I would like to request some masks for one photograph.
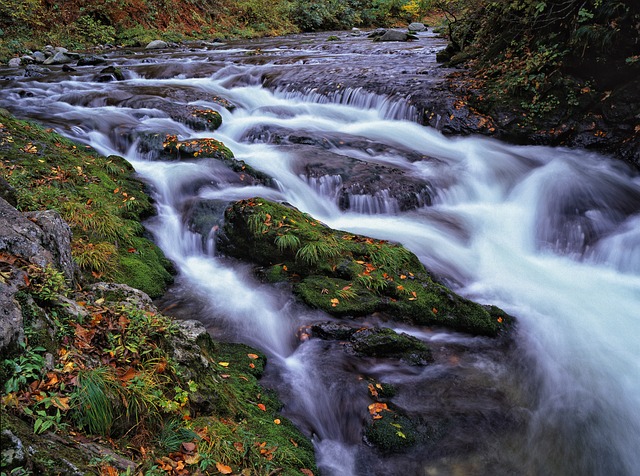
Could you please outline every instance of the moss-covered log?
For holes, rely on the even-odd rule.
[[[361,316],[375,312],[384,312],[393,319],[423,325],[438,325],[474,334],[495,336],[508,327],[513,319],[497,308],[482,306],[466,299],[433,280],[415,255],[401,245],[329,228],[310,216],[290,207],[258,198],[235,202],[226,211],[224,228],[219,240],[219,250],[229,255],[251,261],[266,268],[266,276],[273,281],[287,281],[293,283],[295,293],[307,304],[337,316]]]

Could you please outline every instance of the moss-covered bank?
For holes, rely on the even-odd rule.
[[[51,130],[15,118],[5,111],[0,110],[0,169],[7,182],[0,189],[10,196],[10,200],[20,211],[56,210],[71,227],[73,232],[72,253],[87,281],[113,280],[142,290],[153,297],[160,296],[172,280],[170,263],[153,243],[145,237],[141,221],[155,212],[142,183],[135,179],[134,172],[129,163],[119,156],[103,157],[87,147],[75,144]]]
[[[273,281],[286,281],[293,284],[295,293],[306,303],[336,316],[361,316],[377,312],[387,313],[390,318],[422,325],[437,325],[475,334],[495,336],[509,327],[512,319],[497,307],[479,305],[459,296],[449,289],[433,280],[415,255],[400,245],[332,229],[296,209],[258,198],[235,202],[226,210],[224,231],[219,240],[219,251],[239,258],[252,261],[266,268],[266,276]]]
[[[5,275],[12,277],[24,273],[26,286],[17,295],[23,313],[25,340],[20,354],[8,356],[0,366],[2,429],[2,469],[20,474],[57,475],[94,474],[122,474],[135,469],[135,474],[240,474],[263,475],[273,474],[300,475],[302,470],[315,471],[312,444],[287,420],[278,414],[281,404],[273,392],[263,389],[258,382],[266,362],[265,355],[244,345],[215,343],[203,326],[195,321],[175,322],[159,313],[146,295],[125,285],[98,283],[76,293],[68,288],[61,273],[49,268],[44,270],[17,257],[5,256],[1,256]]]

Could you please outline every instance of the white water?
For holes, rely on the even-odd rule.
[[[114,86],[83,82],[30,85],[35,97],[20,100],[16,92],[4,92],[2,105],[17,107],[47,123],[82,125],[64,132],[104,153],[124,155],[144,179],[154,186],[159,214],[149,225],[159,245],[180,270],[179,282],[207,304],[211,326],[222,326],[268,353],[287,388],[289,413],[315,437],[319,463],[325,475],[373,474],[357,458],[358,433],[341,420],[350,411],[348,394],[341,409],[334,399],[355,375],[339,368],[329,377],[318,370],[332,365],[317,339],[300,344],[295,337],[299,325],[326,318],[293,302],[290,296],[255,282],[250,269],[216,257],[200,237],[187,230],[179,210],[195,182],[208,185],[194,188],[200,197],[234,200],[258,195],[290,203],[332,227],[403,243],[433,271],[456,284],[460,293],[479,302],[499,305],[519,319],[518,352],[530,358],[532,387],[519,390],[530,395],[531,417],[523,447],[508,450],[521,457],[522,474],[577,475],[640,475],[640,310],[640,181],[602,158],[582,152],[536,147],[515,147],[480,138],[448,139],[434,131],[409,122],[386,119],[377,109],[308,101],[314,95],[274,94],[255,86],[227,88],[224,69],[211,78],[154,80],[132,79]],[[433,182],[437,192],[433,206],[401,214],[376,204],[375,216],[340,210],[335,202],[335,190],[311,183],[294,171],[305,152],[298,149],[241,141],[246,130],[260,125],[358,136],[439,159],[410,162],[401,155],[378,155],[370,160],[402,168],[409,175]],[[150,162],[139,156],[134,145],[122,151],[112,130],[156,130],[162,125],[184,136],[221,139],[241,160],[277,179],[279,190],[225,183],[216,167],[196,162]],[[197,104],[217,108],[223,115],[223,127],[214,133],[196,133],[155,111],[99,106],[87,107],[70,100],[70,92],[141,86],[196,88],[229,100],[238,107],[232,113],[206,101]],[[369,94],[361,105],[377,106]],[[381,368],[392,381],[395,369]]]

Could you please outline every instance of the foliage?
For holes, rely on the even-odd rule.
[[[0,367],[3,421],[8,411],[12,419],[26,420],[35,436],[56,431],[58,442],[71,430],[76,437],[83,435],[103,437],[125,454],[140,462],[135,474],[174,474],[175,467],[186,468],[184,474],[217,474],[222,467],[264,476],[276,471],[293,476],[301,469],[315,470],[312,445],[285,419],[276,412],[282,406],[273,393],[261,388],[258,381],[266,362],[265,356],[244,345],[215,343],[206,335],[193,342],[184,342],[185,348],[175,355],[183,359],[179,364],[173,354],[176,343],[188,337],[179,333],[175,323],[148,305],[127,288],[99,288],[74,293],[75,304],[69,307],[69,300],[59,301],[60,291],[69,293],[58,273],[5,257],[26,272],[25,283],[30,283],[20,294],[26,337],[19,354],[4,361]],[[88,464],[103,474],[117,474],[114,461],[107,458],[95,458]],[[51,350],[35,345],[39,331],[56,336]],[[38,474],[55,474],[50,460],[45,466],[34,466]],[[47,299],[40,298],[44,289],[51,289]],[[184,351],[194,354],[186,361]]]
[[[604,1],[600,0],[508,0],[472,2],[468,0],[429,0],[428,5],[444,13],[452,53],[461,52],[460,58],[472,56],[477,59],[472,63],[478,81],[473,86],[482,90],[482,103],[474,104],[479,109],[489,110],[494,105],[509,103],[524,110],[526,117],[525,122],[534,122],[537,117],[554,115],[567,118],[578,106],[591,104],[595,87],[603,91],[638,76],[632,59],[640,53],[640,46],[634,39],[640,35],[640,3],[627,0]]]

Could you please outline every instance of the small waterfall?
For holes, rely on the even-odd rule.
[[[282,97],[286,99],[323,104],[342,104],[352,106],[361,109],[374,109],[379,112],[380,116],[385,119],[407,120],[414,122],[418,122],[419,118],[419,113],[416,107],[407,102],[406,98],[383,95],[366,91],[361,88],[341,88],[333,90],[315,89],[307,91],[300,91],[294,90],[284,87],[278,87],[275,92],[278,97]]]

